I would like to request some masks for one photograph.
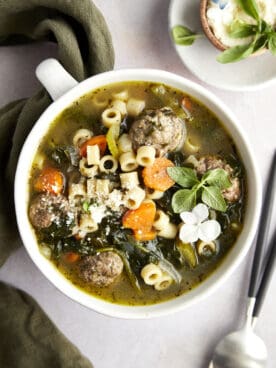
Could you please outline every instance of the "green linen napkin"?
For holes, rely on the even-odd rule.
[[[104,19],[99,11],[91,0],[0,0],[0,45],[11,45],[39,41],[57,42],[59,60],[72,76],[79,81],[91,75],[114,68],[114,54],[111,38]],[[92,367],[90,363],[84,358],[79,353],[54,326],[35,302],[27,294],[0,283],[0,367],[7,368],[45,368]],[[16,226],[13,199],[13,184],[16,165],[21,148],[30,130],[43,111],[51,102],[49,94],[42,88],[38,93],[27,99],[12,102],[0,110],[0,168],[1,172],[0,189],[0,267],[10,254],[20,243]]]

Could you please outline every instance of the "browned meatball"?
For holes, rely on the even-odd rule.
[[[30,206],[29,213],[29,217],[31,222],[34,227],[39,228],[47,228],[56,220],[60,217],[65,215],[69,215],[69,204],[67,200],[64,196],[60,195],[57,196],[52,194],[40,194],[33,200]]]
[[[164,107],[164,108],[152,110],[146,110],[132,125],[129,132],[133,147],[135,151],[141,146],[153,146],[156,150],[158,156],[162,156],[171,151],[174,151],[182,146],[186,137],[186,131],[185,122],[177,116],[170,107]]]
[[[229,178],[232,184],[230,187],[222,191],[222,193],[225,199],[230,202],[235,202],[240,198],[241,192],[240,186],[240,182],[238,178],[233,176],[233,168],[222,159],[220,157],[212,155],[208,155],[206,156],[202,156],[198,161],[196,168],[198,174],[203,175],[206,171],[218,168],[224,169],[229,175]]]
[[[86,282],[92,283],[94,285],[100,287],[104,287],[109,285],[114,282],[117,277],[122,273],[123,267],[123,263],[119,255],[111,251],[107,251],[93,256],[86,256],[80,261],[79,266],[79,276]]]

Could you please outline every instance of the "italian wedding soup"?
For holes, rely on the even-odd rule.
[[[215,115],[198,101],[179,90],[156,83],[131,81],[104,86],[80,98],[61,113],[51,124],[36,153],[32,166],[29,185],[30,191],[29,218],[35,232],[40,250],[74,285],[88,293],[110,302],[129,305],[144,305],[162,302],[176,297],[194,288],[216,269],[234,244],[242,229],[246,198],[246,180],[244,168],[234,142]]]

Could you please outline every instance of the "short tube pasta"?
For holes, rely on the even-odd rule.
[[[92,103],[94,107],[98,109],[102,109],[106,107],[108,104],[108,99],[106,97],[96,94],[92,99]]]
[[[164,212],[163,211],[158,209],[156,212],[155,219],[153,223],[153,227],[158,231],[161,231],[169,224],[170,220],[169,216]]]
[[[216,253],[217,248],[215,242],[211,241],[207,242],[203,241],[199,241],[196,245],[197,249],[199,255],[203,255],[208,252],[215,253]]]
[[[110,173],[112,173],[116,171],[118,167],[118,161],[111,155],[106,155],[102,157],[99,163],[99,168],[101,172]]]
[[[141,276],[146,284],[149,285],[153,285],[160,281],[162,278],[162,271],[159,266],[156,265],[152,263],[150,263],[148,264],[142,268],[141,272]]]
[[[125,153],[123,152],[128,152],[132,151],[132,142],[128,134],[124,133],[119,138],[118,143],[118,147],[120,151],[120,152]]]
[[[154,190],[150,188],[146,188],[146,198],[151,199],[159,199],[163,197],[164,193],[163,191],[155,190]]]
[[[172,277],[166,273],[162,273],[162,275],[161,277],[154,285],[155,290],[160,291],[167,289],[172,283],[173,281]]]
[[[126,207],[130,209],[137,209],[141,204],[145,197],[145,191],[141,188],[137,186],[127,192],[124,197]]]
[[[187,137],[187,138],[184,145],[185,146],[185,150],[191,153],[197,153],[200,149],[201,148],[200,144],[197,143],[192,141],[191,137]]]
[[[122,120],[120,111],[114,108],[108,108],[104,110],[101,116],[103,125],[108,128],[115,124],[120,124]]]
[[[97,145],[91,145],[93,146],[88,145],[86,148],[87,152],[87,161],[88,165],[99,165],[100,163],[100,153],[99,146]]]
[[[142,146],[138,148],[136,156],[136,160],[139,165],[144,166],[144,167],[153,165],[155,158],[156,151],[154,147],[150,146]]]
[[[96,193],[99,195],[106,196],[110,193],[110,181],[107,179],[96,179],[95,184]]]
[[[126,103],[123,101],[118,99],[113,101],[112,101],[110,105],[111,108],[115,108],[116,109],[121,113],[121,116],[125,116],[127,114]]]
[[[80,161],[79,163],[79,167],[80,173],[84,176],[89,178],[93,178],[98,172],[98,167],[97,165],[91,166],[88,165],[87,160],[84,156]]]
[[[159,231],[158,232],[158,236],[160,236],[168,239],[172,239],[176,237],[177,231],[177,226],[175,224],[168,222],[170,223],[167,223],[165,227],[164,227]]]
[[[138,115],[144,110],[145,106],[145,101],[143,100],[133,98],[129,98],[129,99],[127,103],[127,111],[130,116],[134,116],[134,117]]]
[[[80,232],[87,233],[94,232],[99,229],[97,224],[92,218],[90,214],[82,214],[80,218],[79,227]]]
[[[121,187],[125,189],[131,189],[139,185],[139,180],[137,171],[133,171],[135,172],[123,173],[120,174]]]
[[[68,192],[68,198],[70,202],[73,201],[78,198],[84,198],[87,194],[87,193],[86,189],[85,184],[81,183],[73,183],[69,185]]]
[[[136,159],[136,158],[133,152],[126,152],[120,155],[119,161],[121,166],[121,170],[125,172],[127,172],[135,170],[138,166]]]
[[[125,102],[126,100],[127,102],[128,96],[128,91],[126,90],[122,90],[117,92],[112,93],[112,97],[115,99],[121,100]]]
[[[78,147],[83,143],[89,139],[93,136],[93,132],[91,130],[87,129],[79,129],[74,133],[73,140],[73,145],[76,147]]]

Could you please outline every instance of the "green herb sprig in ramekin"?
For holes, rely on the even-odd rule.
[[[230,47],[217,56],[217,61],[221,63],[227,63],[236,62],[246,58],[251,55],[267,48],[274,55],[276,55],[276,33],[272,26],[260,17],[258,6],[255,0],[235,0],[246,14],[255,20],[255,24],[250,24],[240,20],[235,20],[230,24],[229,31],[229,36],[233,38],[246,38],[250,36],[254,38],[247,44]],[[202,36],[193,32],[185,26],[177,25],[172,28],[172,38],[176,44],[185,46],[192,45],[196,39]]]

